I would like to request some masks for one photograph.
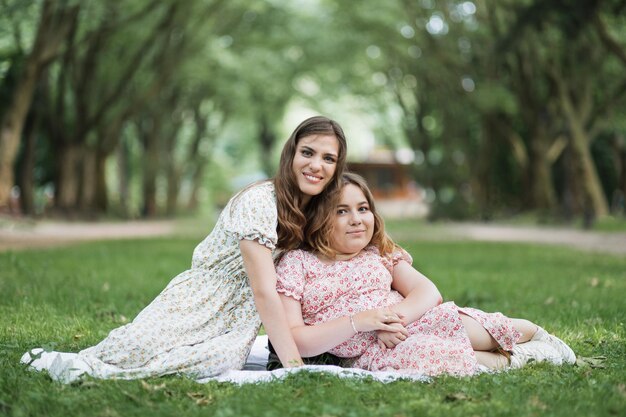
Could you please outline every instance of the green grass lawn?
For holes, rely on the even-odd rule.
[[[21,354],[32,347],[47,346],[60,351],[77,351],[98,342],[112,329],[128,321],[160,291],[173,276],[188,267],[196,240],[181,238],[82,244],[58,249],[0,253],[0,416],[263,416],[494,416],[622,416],[626,411],[626,333],[624,327],[624,296],[626,292],[626,258],[544,246],[466,242],[401,242],[414,257],[416,267],[431,278],[448,300],[537,322],[566,340],[581,357],[605,356],[604,368],[540,365],[506,373],[468,378],[438,377],[430,383],[400,382],[384,384],[368,380],[348,380],[329,375],[302,373],[272,383],[238,386],[226,383],[199,384],[179,376],[133,381],[104,381],[89,379],[71,386],[52,382],[46,373],[33,373],[18,363]]]

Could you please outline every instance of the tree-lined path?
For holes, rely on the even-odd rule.
[[[97,240],[143,238],[178,235],[189,233],[198,234],[197,230],[193,231],[188,221],[183,222],[170,220],[156,221],[108,222],[55,222],[49,221],[38,223],[6,224],[0,226],[0,251],[59,246]],[[424,225],[418,237],[413,233],[407,237],[399,230],[393,232],[393,237],[398,241],[409,239],[430,240],[467,240],[501,242],[518,242],[565,246],[592,252],[626,255],[626,233],[607,233],[550,227],[546,228],[474,223],[449,223],[445,224]]]
[[[234,191],[230,180],[242,175],[275,173],[279,143],[302,115],[325,114],[345,124],[351,150],[385,148],[405,164],[411,180],[426,192],[434,218],[497,220],[517,213],[530,213],[544,220],[585,220],[587,226],[607,215],[623,218],[626,206],[626,3],[622,0],[547,1],[542,0],[364,1],[309,0],[295,3],[260,0],[123,0],[117,1],[1,0],[0,5],[0,213],[137,219],[194,213],[212,204],[218,206]]]

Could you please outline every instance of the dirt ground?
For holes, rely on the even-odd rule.
[[[176,221],[140,221],[118,222],[70,222],[48,221],[35,222],[29,221],[9,221],[5,220],[0,223],[0,251],[40,248],[60,246],[87,241],[115,239],[167,236],[176,233]]]
[[[541,244],[566,246],[586,251],[622,255],[626,255],[626,233],[620,232],[613,233],[588,231],[573,229],[549,227],[514,226],[491,224],[469,223],[457,223],[448,225],[443,228],[443,235],[448,234],[450,238],[480,241],[505,242],[521,242]]]
[[[4,219],[0,220],[0,251],[52,247],[98,240],[169,236],[181,233],[181,229],[186,229],[179,221],[150,221],[104,222],[15,221]],[[452,223],[433,226],[433,232],[426,233],[429,239],[473,240],[478,241],[509,242],[524,242],[567,246],[586,251],[626,255],[626,233],[606,233],[559,228],[546,228],[522,226],[511,226],[475,223]],[[397,240],[403,237],[394,235]]]

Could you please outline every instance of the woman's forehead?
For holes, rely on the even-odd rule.
[[[337,139],[334,135],[326,134],[316,134],[314,135],[310,135],[303,137],[299,140],[297,145],[298,147],[307,146],[311,147],[320,148],[327,151],[331,151],[336,154],[339,148],[339,143]]]
[[[354,184],[348,182],[343,188],[341,194],[341,202],[349,200],[353,201],[358,201],[359,203],[363,202],[367,202],[367,199],[360,187]]]

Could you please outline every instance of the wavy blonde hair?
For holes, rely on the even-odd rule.
[[[303,121],[293,132],[285,144],[282,150],[278,172],[272,180],[274,184],[277,200],[278,224],[277,230],[278,238],[277,248],[284,250],[291,250],[300,247],[304,239],[304,227],[311,211],[316,209],[318,205],[327,205],[329,195],[334,195],[336,190],[340,187],[340,179],[343,174],[346,164],[347,142],[342,128],[336,121],[322,116],[314,116]],[[299,188],[293,169],[293,162],[298,143],[302,138],[314,135],[332,135],[338,140],[338,156],[335,167],[335,174],[324,190],[319,195],[313,196],[303,211],[300,207],[304,195]]]
[[[348,185],[353,185],[358,187],[363,193],[368,203],[370,210],[374,217],[374,232],[371,240],[369,244],[376,246],[382,256],[390,254],[398,247],[386,233],[383,219],[377,212],[373,196],[364,178],[357,174],[348,172],[344,172],[341,178],[341,186],[326,198],[323,204],[319,204],[311,210],[304,233],[305,237],[303,244],[303,248],[320,254],[328,258],[332,259],[336,257],[337,253],[332,247],[332,236],[334,229],[334,219],[337,207],[340,201],[343,188]]]

